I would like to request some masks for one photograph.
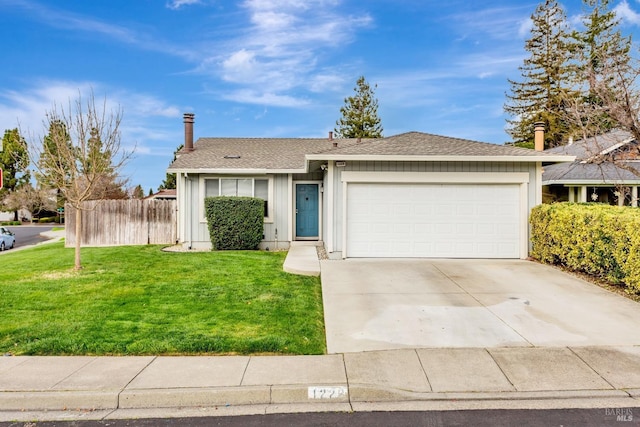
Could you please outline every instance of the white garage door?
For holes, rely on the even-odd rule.
[[[347,257],[425,257],[448,258],[520,258],[520,190],[518,184],[395,184],[349,183],[347,189]]]

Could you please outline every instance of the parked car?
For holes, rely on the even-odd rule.
[[[0,227],[0,251],[4,251],[4,250],[13,248],[15,245],[15,234],[6,227]]]

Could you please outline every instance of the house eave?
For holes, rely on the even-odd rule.
[[[277,169],[255,168],[257,169],[250,168],[228,169],[210,168],[206,168],[174,169],[168,168],[167,173],[198,174],[234,175],[255,175],[278,174],[290,174],[305,173],[307,172],[304,168],[298,169]]]
[[[449,155],[360,155],[322,154],[311,154],[305,156],[308,161],[318,160],[339,161],[423,161],[453,162],[455,161],[470,162],[546,162],[550,163],[571,162],[575,161],[575,156],[556,155],[524,156],[510,156],[506,155],[496,156],[468,155],[463,156]]]
[[[576,179],[568,180],[562,179],[557,180],[543,180],[542,183],[543,186],[553,185],[576,186],[608,186],[617,185],[640,186],[640,179],[632,180],[590,180],[582,179],[584,180]]]

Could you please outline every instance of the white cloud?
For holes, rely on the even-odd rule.
[[[0,93],[0,129],[7,129],[19,126],[23,132],[38,134],[43,130],[43,122],[46,112],[50,111],[54,106],[68,110],[70,101],[76,99],[81,94],[85,95],[90,93],[92,87],[97,86],[90,82],[81,82],[71,83],[54,81],[56,82],[40,82],[33,87],[22,90],[5,91]]]
[[[173,124],[167,125],[167,118],[176,118],[175,123],[179,123],[180,109],[151,95],[110,88],[95,82],[49,81],[43,80],[19,90],[0,92],[0,129],[10,129],[18,127],[27,139],[35,142],[47,132],[44,122],[46,113],[51,111],[55,107],[57,111],[67,113],[75,108],[74,102],[80,97],[85,105],[93,92],[98,109],[104,101],[106,114],[120,110],[124,113],[120,129],[124,145],[129,149],[136,147],[136,154],[142,154],[148,152],[154,155],[169,155],[175,147],[175,141],[181,139],[175,134],[180,132],[180,127]],[[165,143],[165,148],[157,148],[159,143]],[[106,91],[110,94],[105,96]]]
[[[176,10],[180,9],[183,6],[187,6],[201,3],[201,0],[172,0],[166,4],[167,8],[171,9]]]
[[[533,21],[529,18],[522,20],[518,28],[518,36],[521,38],[528,38],[533,27]]]
[[[69,12],[58,7],[52,8],[30,0],[18,0],[12,6],[22,9],[34,19],[51,27],[69,31],[77,31],[105,37],[124,43],[136,46],[145,50],[158,52],[190,59],[192,54],[179,46],[175,46],[165,40],[160,40],[138,30],[102,21],[87,15]]]
[[[310,79],[310,83],[309,87],[312,92],[320,93],[329,91],[330,92],[336,91],[338,89],[342,88],[346,81],[344,77],[337,73],[324,73],[320,72],[322,73],[317,74]]]
[[[325,50],[332,49],[350,42],[357,30],[372,24],[372,18],[366,14],[358,17],[346,15],[336,8],[341,3],[337,0],[248,0],[241,4],[250,24],[242,36],[233,38],[221,49],[224,53],[216,59],[209,57],[202,61],[198,71],[213,72],[227,82],[239,86],[224,98],[232,100],[250,99],[253,104],[257,100],[277,106],[294,106],[306,104],[306,100],[290,94],[291,90],[313,91],[330,90],[333,86],[329,83],[341,80],[338,75],[328,76],[316,67],[323,62],[322,55]]]
[[[524,6],[502,7],[489,8],[459,13],[451,17],[452,22],[457,23],[457,31],[464,34],[464,38],[478,39],[482,40],[487,37],[497,40],[511,40],[517,35],[520,37],[528,31],[531,25],[529,17],[531,13],[530,5]]]
[[[631,9],[631,8],[626,0],[623,0],[613,9],[618,17],[624,22],[634,25],[640,25],[640,14]]]
[[[224,71],[223,78],[228,81],[235,82],[249,81],[254,79],[256,76],[256,69],[258,65],[255,59],[255,53],[247,51],[246,49],[241,49],[224,60],[222,66]]]
[[[309,101],[287,95],[283,95],[274,93],[260,91],[256,91],[249,89],[243,89],[224,94],[223,98],[231,101],[250,104],[265,105],[280,107],[300,107],[308,105]]]

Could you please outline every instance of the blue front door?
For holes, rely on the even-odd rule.
[[[319,184],[296,184],[296,237],[307,238],[319,237]]]

